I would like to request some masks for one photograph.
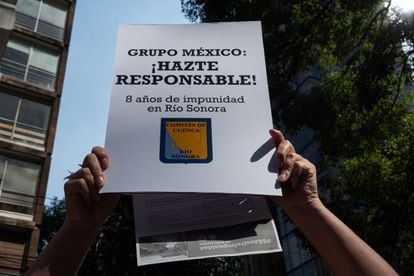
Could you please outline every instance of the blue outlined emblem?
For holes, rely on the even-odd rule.
[[[208,163],[212,161],[212,145],[211,122],[211,118],[161,118],[160,156],[160,160],[165,163]]]

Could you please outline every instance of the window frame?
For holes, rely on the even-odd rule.
[[[49,103],[32,99],[32,98],[19,95],[0,89],[0,94],[4,94],[13,97],[17,98],[17,103],[14,112],[14,117],[12,120],[7,118],[3,118],[0,113],[0,129],[4,134],[0,135],[0,140],[11,142],[16,144],[35,149],[40,150],[45,150],[47,145],[50,125],[52,113],[52,108],[53,106]],[[22,101],[26,101],[30,103],[39,104],[48,107],[47,121],[44,122],[45,128],[43,128],[25,123],[19,121],[22,109]],[[6,132],[11,132],[9,137]],[[26,137],[24,133],[28,133]],[[26,126],[28,127],[22,127],[21,125]],[[36,129],[40,131],[32,130]]]
[[[62,54],[57,48],[42,44],[37,41],[28,40],[15,36],[10,38],[8,43],[7,43],[5,52],[3,56],[0,60],[0,72],[4,74],[18,79],[31,85],[45,89],[52,92],[55,92],[58,79]],[[53,58],[56,58],[55,70],[54,72],[32,65],[32,61],[34,53],[32,52],[37,52],[48,55]],[[19,51],[28,55],[24,64],[18,61],[12,59],[13,57],[8,57],[9,51]],[[32,75],[37,73],[43,74],[46,76],[41,76],[40,81],[35,81]],[[12,47],[11,44],[20,45],[22,49],[27,49],[27,53],[19,50],[17,47]],[[13,74],[13,70],[18,72]],[[45,81],[41,81],[43,77]]]
[[[63,42],[64,40],[67,24],[69,9],[69,5],[66,3],[47,0],[33,0],[39,2],[37,10],[32,13],[37,15],[36,16],[29,14],[19,10],[20,6],[25,4],[20,2],[25,0],[18,0],[16,6],[16,25],[23,28],[47,37],[58,41]],[[46,20],[42,16],[42,10],[44,5],[48,5],[56,9],[64,12],[63,26],[56,25]],[[47,27],[48,24],[52,27]]]
[[[10,156],[1,152],[0,153],[0,161],[4,162],[3,170],[0,174],[0,215],[8,217],[30,220],[34,217],[35,208],[37,203],[38,194],[43,166],[41,163],[31,160],[22,159],[14,156]],[[18,164],[25,163],[32,165],[36,167],[36,177],[34,190],[33,195],[28,193],[21,192],[8,189],[5,189],[5,180],[8,166],[10,161]],[[4,192],[15,195],[24,197],[28,197],[32,199],[31,206],[29,207],[24,204],[15,204],[3,199],[3,194]],[[2,209],[3,207],[8,205],[15,206],[16,208],[20,208],[20,210],[27,210],[27,212],[20,212],[13,210]],[[21,166],[22,168],[26,167]]]

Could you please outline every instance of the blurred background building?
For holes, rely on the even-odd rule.
[[[60,101],[61,97],[75,5],[76,0],[0,0],[0,195],[0,275],[20,275],[33,261],[36,256],[47,184]]]

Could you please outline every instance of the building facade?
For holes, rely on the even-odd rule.
[[[0,275],[19,275],[27,269],[37,255],[37,249],[51,158],[64,77],[76,0],[0,0],[0,31],[0,145]]]

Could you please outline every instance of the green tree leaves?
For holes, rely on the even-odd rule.
[[[305,127],[312,129],[319,148],[320,188],[325,191],[327,204],[358,233],[381,254],[402,274],[408,275],[414,271],[414,218],[413,214],[414,182],[414,117],[413,113],[414,15],[401,15],[390,10],[390,3],[376,0],[364,1],[330,0],[326,1],[312,0],[287,1],[283,0],[260,1],[203,0],[181,0],[183,10],[191,20],[203,22],[237,20],[258,20],[262,22],[272,110],[275,125],[294,135]]]

